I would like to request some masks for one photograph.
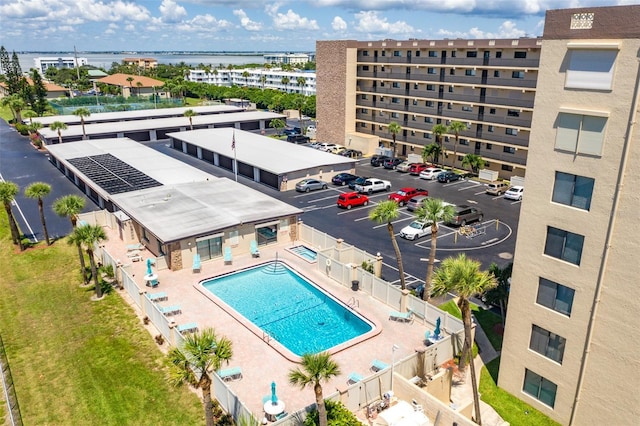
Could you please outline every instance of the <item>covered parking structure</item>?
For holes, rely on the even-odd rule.
[[[296,237],[299,217],[302,210],[226,178],[218,178],[129,139],[117,139],[93,140],[48,146],[51,161],[102,208],[109,212],[110,225],[118,228],[120,238],[127,244],[141,242],[163,264],[174,270],[191,267],[195,253],[199,254],[202,261],[222,257],[227,246],[233,255],[248,253],[254,240],[261,246]]]
[[[279,190],[295,189],[295,184],[304,179],[312,178],[329,181],[334,174],[345,172],[354,173],[357,160],[245,131],[228,128],[214,128],[167,134],[173,148],[232,172]]]
[[[133,120],[129,121],[85,124],[84,129],[82,125],[73,125],[61,131],[62,142],[71,142],[83,140],[85,134],[87,139],[128,138],[140,142],[168,139],[167,133],[182,132],[191,128],[189,118],[182,116],[166,118]],[[193,129],[222,128],[230,127],[240,130],[263,130],[267,128],[270,121],[274,119],[285,119],[284,115],[275,113],[259,111],[244,111],[242,112],[231,112],[222,114],[198,115],[192,117]],[[38,131],[46,145],[59,143],[58,132],[48,128],[43,128]]]

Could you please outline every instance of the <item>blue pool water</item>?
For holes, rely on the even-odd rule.
[[[300,246],[296,246],[289,249],[292,252],[308,261],[312,262],[317,260],[317,253],[313,250],[305,246],[301,245]]]
[[[295,354],[301,356],[306,353],[315,353],[327,350],[372,330],[373,326],[344,305],[340,303],[289,268],[281,262],[276,261],[201,282],[203,287],[219,298]]]

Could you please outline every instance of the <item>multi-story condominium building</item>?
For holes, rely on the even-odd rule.
[[[137,58],[124,58],[121,62],[125,65],[129,65],[136,66],[143,70],[147,70],[157,68],[158,64],[157,59],[151,58],[141,58],[135,57]]]
[[[640,5],[585,8],[547,11],[543,36],[535,106],[527,163],[526,189],[521,210],[498,385],[560,422],[569,425],[636,425],[640,418],[640,364],[637,322],[640,242],[630,231],[638,226],[640,215],[640,132],[639,126],[640,78]]]
[[[304,64],[308,62],[313,61],[314,55],[306,53],[279,53],[275,54],[267,54],[263,55],[264,63],[271,64]]]
[[[84,66],[89,64],[87,58],[77,57],[38,57],[34,58],[35,67],[43,76],[48,68],[64,69],[65,68],[74,68]]]
[[[197,82],[202,82],[222,86],[244,86],[256,88],[266,88],[283,91],[289,93],[299,93],[308,96],[316,94],[316,76],[315,72],[309,71],[286,71],[276,68],[267,69],[257,68],[248,68],[246,69],[215,69],[209,72],[201,69],[191,70],[187,78],[188,81]]]
[[[317,115],[319,123],[317,139],[338,143],[368,135],[388,146],[393,142],[388,129],[388,123],[397,122],[403,131],[396,136],[398,155],[421,154],[423,146],[437,142],[431,129],[438,124],[447,126],[453,121],[463,122],[467,127],[460,132],[457,144],[453,133],[443,135],[443,149],[446,157],[445,164],[460,166],[463,155],[470,153],[483,156],[487,163],[486,168],[498,172],[501,176],[524,175],[526,164],[540,53],[540,38],[468,40],[459,39],[449,40],[318,41],[316,45],[318,90]],[[322,127],[322,122],[333,123]]]

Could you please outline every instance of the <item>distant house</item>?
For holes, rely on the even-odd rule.
[[[124,58],[121,62],[125,65],[133,65],[145,70],[152,69],[156,68],[158,65],[158,61],[153,58]]]
[[[69,91],[65,88],[53,83],[44,82],[45,87],[47,90],[47,99],[53,99],[66,96]],[[6,84],[0,81],[0,98],[2,98],[9,95],[8,88]],[[33,81],[29,78],[27,78],[28,83],[33,87]]]
[[[126,98],[133,96],[152,97],[154,93],[160,96],[168,96],[168,94],[160,93],[157,91],[164,86],[164,82],[149,77],[134,75],[120,73],[116,73],[97,80],[98,83],[102,83],[108,85],[116,86],[120,88],[123,96]]]

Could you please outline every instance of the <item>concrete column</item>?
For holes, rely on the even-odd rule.
[[[182,144],[182,149],[183,153],[187,154],[187,143],[183,141]],[[185,130],[180,130],[183,131]]]
[[[351,281],[357,280],[358,278],[357,271],[358,265],[352,263],[351,265],[351,269],[350,276]]]
[[[177,325],[174,319],[172,318],[169,323],[170,335],[170,342],[172,346],[176,346],[176,338],[175,334],[178,332],[176,328]]]
[[[213,164],[217,166],[219,166],[219,154],[214,152],[213,155]]]
[[[202,148],[198,146],[197,148],[197,152],[196,154],[198,159],[202,159]]]
[[[401,290],[402,296],[401,295],[400,308],[400,312],[406,312],[407,310],[407,304],[408,296],[410,293],[411,292],[407,289],[403,289],[405,290]]]
[[[150,140],[153,141],[157,140],[157,131],[155,129],[150,131]]]
[[[382,264],[382,259],[383,259],[379,252],[378,252],[376,256],[375,262],[374,265],[374,275],[379,278],[381,278]]]
[[[337,260],[341,261],[342,263],[341,255],[342,245],[345,239],[339,238],[336,241],[336,247],[335,247],[337,254]]]
[[[260,169],[256,167],[253,168],[253,172],[254,178],[252,179],[256,182],[260,182],[261,177],[260,173]]]
[[[139,300],[138,301],[140,305],[143,318],[146,316],[145,305],[143,302],[146,292],[147,294],[146,290],[139,290],[138,293]]]

